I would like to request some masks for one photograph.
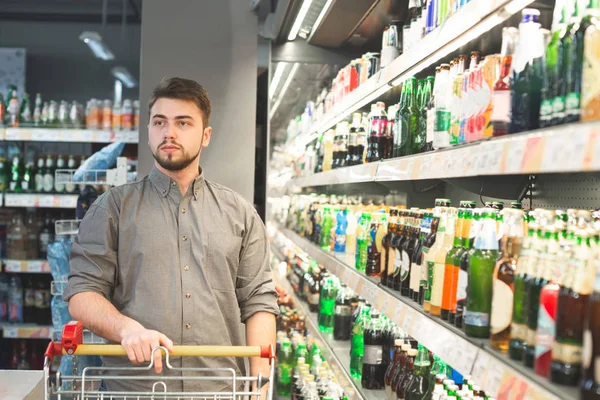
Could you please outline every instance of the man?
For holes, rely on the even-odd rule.
[[[264,225],[251,204],[230,189],[206,180],[199,164],[201,150],[209,145],[212,129],[208,124],[212,104],[207,93],[197,82],[180,78],[172,78],[161,81],[150,100],[149,145],[156,161],[150,175],[137,182],[113,188],[97,199],[87,212],[72,247],[69,283],[63,295],[69,306],[71,316],[93,332],[113,342],[122,343],[129,358],[104,357],[106,367],[127,367],[151,361],[152,348],[162,345],[171,351],[173,345],[244,345],[242,322],[245,326],[245,340],[248,345],[275,344],[276,295],[269,271],[269,248]],[[190,377],[199,376],[198,372],[164,370],[159,352],[155,352],[155,370],[145,373],[158,375],[156,380],[104,380],[108,391],[152,391],[152,384],[164,375]],[[238,374],[245,374],[244,359],[173,357],[169,361],[174,368],[231,368]],[[194,381],[189,379],[165,380],[168,390],[179,392],[232,390],[225,381]],[[251,375],[269,375],[268,359],[250,359]]]

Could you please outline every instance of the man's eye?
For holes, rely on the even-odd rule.
[[[164,122],[160,120],[155,120],[157,121],[154,121],[153,125],[156,126],[163,126],[164,124]]]
[[[188,122],[184,121],[180,121],[179,123],[181,127],[189,125]]]

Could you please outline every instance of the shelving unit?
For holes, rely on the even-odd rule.
[[[47,326],[32,324],[4,324],[0,326],[2,330],[2,335],[4,338],[17,339],[51,339],[53,334],[53,329],[51,326]]]
[[[478,384],[494,397],[511,398],[519,393],[525,393],[525,398],[556,399],[577,399],[577,388],[560,386],[550,383],[519,363],[511,360],[503,354],[492,349],[488,340],[469,338],[460,330],[440,319],[424,313],[420,305],[394,291],[379,285],[378,280],[367,276],[355,269],[353,265],[354,255],[338,254],[327,252],[291,231],[282,228],[278,233],[284,236],[338,277],[350,288],[357,292],[410,335],[444,360],[463,375],[471,375]]]
[[[319,330],[317,315],[311,312],[306,304],[296,296],[291,286],[285,277],[281,278],[275,276],[275,282],[286,290],[293,299],[295,307],[306,317],[306,326],[325,358],[328,362],[343,389],[350,400],[387,400],[384,390],[378,391],[363,389],[359,380],[351,378],[349,373],[350,357],[350,341],[335,341],[331,333],[324,333]],[[275,248],[272,249],[273,253],[279,260],[283,260],[281,253]]]
[[[42,208],[53,208],[76,209],[78,194],[28,194],[6,193],[4,196],[4,207],[11,207]]]
[[[52,142],[68,142],[91,143],[109,143],[114,142],[139,143],[139,131],[111,131],[78,129],[58,129],[36,128],[2,128],[0,131],[0,140],[9,141],[29,141]]]
[[[471,2],[462,8],[434,31],[426,36],[409,52],[398,57],[388,66],[374,75],[367,81],[348,95],[330,111],[307,132],[302,135],[291,140],[288,145],[300,144],[304,145],[314,139],[319,134],[329,129],[358,110],[373,102],[378,98],[413,75],[432,65],[477,37],[505,21],[535,0],[478,0]]]
[[[600,171],[600,120],[583,123],[575,123],[514,135],[475,142],[442,150],[368,164],[342,168],[290,180],[287,185],[288,189],[299,189],[309,187],[352,183],[371,182],[407,181],[421,179],[442,179],[479,176],[579,172]]]
[[[49,264],[47,260],[15,260],[7,259],[4,260],[5,268],[5,273],[50,273],[50,268]]]

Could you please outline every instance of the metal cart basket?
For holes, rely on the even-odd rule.
[[[228,399],[235,400],[248,399],[273,400],[273,382],[275,363],[275,354],[272,346],[174,346],[174,351],[170,353],[163,347],[154,348],[152,355],[157,351],[163,351],[165,369],[185,373],[184,376],[139,376],[141,371],[151,371],[154,367],[152,360],[147,366],[136,366],[115,368],[101,367],[85,367],[80,375],[64,375],[57,373],[55,377],[50,377],[50,367],[55,356],[74,355],[126,356],[125,349],[120,345],[98,344],[83,344],[83,325],[79,322],[70,322],[64,328],[61,342],[51,342],[45,352],[44,373],[44,400],[78,399],[121,400],[137,399],[223,400]],[[253,357],[268,358],[270,363],[270,377],[259,376],[238,376],[233,368],[177,368],[170,365],[168,357]],[[183,382],[212,382],[219,381],[228,386],[227,392],[167,392],[167,383],[172,381]],[[139,381],[152,381],[152,391],[144,392],[103,391],[100,387],[101,381],[126,381],[129,379]],[[272,382],[265,395],[261,395],[261,389],[267,382]],[[241,386],[256,388],[250,389],[238,390]]]

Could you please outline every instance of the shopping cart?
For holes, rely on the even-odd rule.
[[[153,360],[148,366],[111,368],[107,367],[85,367],[80,375],[63,375],[58,372],[54,378],[50,376],[50,367],[55,356],[70,355],[76,356],[87,355],[114,356],[126,356],[125,349],[120,345],[98,344],[83,344],[83,325],[79,322],[70,322],[64,328],[61,342],[51,342],[45,352],[44,373],[44,400],[78,399],[118,400],[139,399],[222,400],[228,399],[239,400],[251,397],[262,400],[273,400],[273,383],[269,388],[265,397],[261,395],[261,389],[266,383],[273,382],[275,362],[274,350],[272,346],[174,346],[174,351],[170,353],[162,346],[154,349],[152,355],[157,351],[163,351],[165,368],[176,372],[186,372],[185,376],[150,376],[126,374],[153,370]],[[177,368],[170,365],[169,356],[174,357],[255,357],[268,358],[270,363],[270,376],[237,376],[233,368]],[[226,392],[167,392],[167,382],[199,381],[219,381],[231,388]],[[139,381],[153,381],[151,392],[100,391],[100,381],[125,381],[129,379]],[[251,386],[256,383],[255,389],[236,390],[238,388]],[[221,374],[215,377],[215,373]]]

